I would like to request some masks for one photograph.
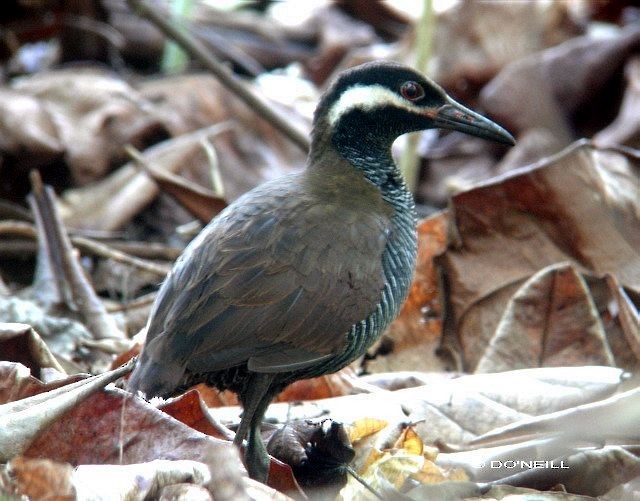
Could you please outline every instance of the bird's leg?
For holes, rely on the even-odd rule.
[[[245,464],[250,477],[255,480],[266,483],[268,478],[270,459],[261,435],[261,426],[264,415],[272,399],[272,394],[267,392],[262,398],[254,413],[249,431],[248,443],[245,452]]]
[[[266,394],[270,394],[268,391],[275,374],[252,372],[246,385],[247,391],[238,395],[243,405],[243,411],[240,424],[236,433],[234,440],[234,445],[241,447],[245,438],[246,438],[254,416],[260,404],[262,399]]]
[[[269,390],[275,374],[262,373],[252,373],[246,386],[247,391],[240,395],[244,408],[239,427],[233,440],[236,446],[241,447],[244,440],[248,434],[248,441],[244,457],[248,472],[251,478],[261,481],[266,482],[269,464],[269,459],[264,445],[261,439],[260,430],[262,419],[273,397],[273,392]]]

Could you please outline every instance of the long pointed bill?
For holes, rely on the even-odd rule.
[[[515,141],[512,135],[503,128],[490,120],[449,98],[447,103],[438,109],[433,119],[437,127],[459,131],[471,135],[505,144],[514,145]]]

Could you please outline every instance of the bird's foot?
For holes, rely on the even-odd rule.
[[[248,443],[244,454],[245,464],[250,478],[266,484],[268,479],[270,459],[263,442],[259,431],[252,429],[249,435]]]

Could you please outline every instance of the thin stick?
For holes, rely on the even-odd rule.
[[[71,308],[76,307],[88,329],[96,339],[115,338],[122,338],[126,337],[116,323],[113,317],[108,314],[104,305],[98,297],[83,270],[74,251],[70,240],[56,207],[52,188],[43,184],[38,171],[32,170],[30,176],[32,189],[27,198],[35,218],[40,250],[38,257],[41,273],[48,273],[50,277],[54,278],[59,296]]]
[[[144,271],[150,272],[163,278],[167,275],[171,268],[168,266],[158,264],[135,257],[101,243],[83,237],[75,236],[70,238],[73,245],[85,251],[97,256],[105,258],[131,266]]]
[[[310,147],[309,139],[299,131],[291,126],[288,122],[270,108],[259,98],[254,94],[238,79],[232,75],[228,68],[215,58],[206,48],[203,44],[186,32],[167,19],[169,16],[158,13],[143,0],[126,0],[132,10],[149,21],[180,46],[189,54],[215,75],[226,88],[242,100],[252,109],[287,137],[303,151],[307,153]]]
[[[377,492],[349,465],[346,465],[346,469],[348,473],[362,485],[379,500],[384,501],[384,498]]]
[[[97,256],[113,260],[157,275],[164,278],[170,270],[170,267],[159,264],[139,258],[121,251],[108,245],[80,236],[69,236],[73,245],[86,253],[90,253]],[[17,221],[8,220],[0,222],[0,235],[12,235],[26,237],[32,239],[37,238],[37,230],[33,224]]]

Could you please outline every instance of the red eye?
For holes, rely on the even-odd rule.
[[[400,89],[400,92],[403,97],[411,101],[415,101],[421,99],[425,95],[424,90],[421,85],[416,82],[412,81],[408,81],[403,83]]]

